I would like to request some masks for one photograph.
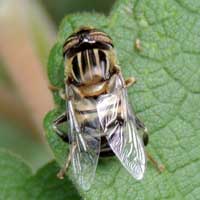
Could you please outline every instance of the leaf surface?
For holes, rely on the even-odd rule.
[[[0,150],[0,199],[5,200],[19,200],[23,199],[32,200],[65,200],[67,199],[80,200],[80,197],[77,192],[73,185],[69,179],[59,180],[56,176],[57,171],[58,173],[59,168],[56,163],[52,161],[52,162],[48,164],[41,169],[35,174],[33,174],[31,168],[19,157],[4,150]]]
[[[63,87],[63,70],[62,45],[67,36],[82,25],[86,26],[90,25],[101,29],[107,32],[113,39],[117,52],[119,63],[125,77],[132,76],[136,77],[137,81],[136,85],[128,90],[130,100],[134,106],[136,113],[144,122],[148,128],[150,135],[150,143],[147,149],[159,163],[165,164],[165,171],[161,174],[148,162],[145,178],[140,182],[135,181],[126,171],[116,158],[101,159],[99,163],[94,184],[90,190],[86,192],[79,190],[82,196],[86,199],[94,200],[95,199],[101,200],[108,199],[119,200],[124,199],[128,200],[136,199],[140,200],[173,199],[198,199],[200,192],[200,142],[200,66],[200,37],[199,30],[200,22],[199,1],[175,0],[118,0],[108,18],[93,13],[89,14],[81,13],[69,16],[64,19],[61,25],[58,37],[58,41],[53,48],[50,55],[48,68],[50,81],[54,85]],[[55,102],[57,103],[58,109],[51,112],[45,117],[45,125],[47,132],[47,137],[56,157],[57,161],[62,165],[66,156],[67,145],[62,142],[51,129],[52,120],[60,113],[66,109],[64,103],[60,98],[58,93],[54,93]],[[135,40],[139,38],[141,45],[141,50],[135,48]],[[74,178],[69,173],[70,178]]]

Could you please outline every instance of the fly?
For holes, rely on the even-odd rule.
[[[59,172],[58,176],[62,179],[70,163],[72,163],[73,173],[78,184],[85,190],[89,189],[94,179],[99,156],[104,157],[115,155],[126,169],[135,179],[140,180],[143,178],[146,167],[146,155],[144,147],[148,142],[148,137],[147,130],[143,123],[136,117],[129,102],[127,92],[127,88],[135,83],[135,78],[129,78],[125,80],[118,65],[112,40],[106,33],[93,28],[82,28],[67,38],[63,46],[63,54],[65,66],[65,86],[67,106],[67,111],[57,118],[53,123],[53,127],[56,133],[66,142],[70,144],[70,151],[64,168]],[[69,133],[65,133],[59,129],[59,125],[67,121],[71,129]],[[138,133],[142,131],[142,135]]]

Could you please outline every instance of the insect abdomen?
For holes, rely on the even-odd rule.
[[[82,101],[74,101],[76,102],[74,105],[75,110],[75,115],[77,119],[77,121],[82,130],[84,134],[92,135],[97,134],[100,132],[101,140],[101,147],[100,156],[105,157],[114,155],[108,143],[105,135],[100,124],[96,107],[96,100],[92,99],[85,99]]]

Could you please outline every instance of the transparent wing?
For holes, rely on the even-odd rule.
[[[122,125],[117,124],[117,125],[108,129],[107,135],[108,142],[113,151],[122,163],[126,169],[130,172],[135,179],[140,180],[143,178],[144,173],[146,165],[146,161],[143,144],[139,136],[135,127],[135,125],[132,120],[128,120]]]
[[[126,89],[122,88],[120,84],[120,80],[114,80],[116,82],[118,81],[118,85],[115,85],[114,90],[109,94],[101,96],[98,101],[97,108],[99,118],[101,125],[107,136],[108,143],[115,154],[119,159],[123,165],[132,175],[135,179],[139,180],[143,178],[144,173],[146,165],[146,158],[144,150],[143,143],[140,137],[137,132],[135,118],[128,104]]]
[[[97,131],[94,132],[94,129],[90,130],[82,130],[77,122],[73,107],[71,102],[69,100],[68,106],[70,122],[71,132],[70,134],[71,138],[71,146],[72,158],[71,160],[73,168],[74,177],[77,182],[84,190],[88,190],[90,187],[94,179],[100,151],[100,133]]]

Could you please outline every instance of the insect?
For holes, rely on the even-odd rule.
[[[62,178],[69,164],[72,163],[73,174],[78,184],[85,190],[89,189],[94,179],[96,169],[98,162],[99,156],[105,157],[115,155],[126,169],[135,179],[140,180],[143,178],[146,166],[146,154],[143,146],[148,144],[147,130],[142,122],[136,117],[128,100],[127,88],[135,83],[135,78],[124,79],[122,75],[121,70],[117,63],[114,47],[112,40],[107,34],[94,28],[83,27],[67,38],[63,46],[63,52],[65,67],[65,89],[67,105],[67,111],[57,118],[53,123],[53,127],[56,133],[66,142],[70,144],[70,152],[66,161],[65,167],[59,172],[58,176]],[[68,133],[63,132],[58,126],[66,121],[69,123],[70,129]]]

